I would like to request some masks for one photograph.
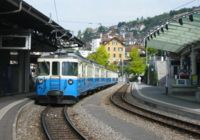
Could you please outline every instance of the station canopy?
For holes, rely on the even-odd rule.
[[[74,46],[78,47],[82,47],[83,46],[83,42],[74,36],[73,35],[70,31],[65,29],[49,17],[43,14],[39,11],[27,3],[22,0],[0,0],[0,33],[4,32],[5,29],[7,32],[30,31],[31,33],[32,38],[31,51],[53,51],[58,50],[59,46],[68,47]]]
[[[153,32],[149,33],[147,37],[145,37],[146,45],[148,47],[157,49],[162,50],[168,51],[170,52],[179,53],[185,49],[189,48],[198,44],[199,44],[200,40],[200,12],[199,10],[195,10],[195,11],[189,13],[185,13],[181,15],[179,15],[171,19],[170,19],[164,24],[158,27]]]

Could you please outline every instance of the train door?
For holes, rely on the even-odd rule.
[[[99,69],[97,65],[95,67],[95,89],[99,84]]]
[[[82,65],[82,90],[84,90],[84,87],[86,86],[86,82],[87,74],[86,76],[87,72],[86,74],[87,70],[87,66],[84,62]]]
[[[61,71],[60,66],[60,62],[56,61],[53,61],[52,64],[51,70],[50,85],[51,90],[60,90],[61,88],[61,84],[60,69]]]
[[[80,94],[82,91],[81,92],[82,88],[82,83],[83,79],[82,66],[83,64],[80,62],[79,61],[78,68],[78,90]]]

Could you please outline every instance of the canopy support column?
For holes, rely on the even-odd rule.
[[[194,75],[196,74],[196,54],[194,49],[193,48],[190,55],[191,65],[191,74]]]

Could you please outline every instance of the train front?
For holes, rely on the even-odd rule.
[[[39,58],[38,61],[38,76],[36,82],[36,86],[37,102],[40,103],[61,104],[71,104],[75,103],[78,97],[77,83],[78,69],[78,63],[76,59],[54,59],[49,59]]]

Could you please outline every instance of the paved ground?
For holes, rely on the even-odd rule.
[[[143,128],[129,123],[123,120],[116,117],[112,116],[107,112],[104,109],[100,104],[100,103],[102,96],[101,94],[95,94],[97,95],[93,95],[88,101],[81,105],[84,108],[93,116],[100,121],[103,122],[109,126],[117,132],[122,134],[122,135],[128,139],[141,140],[152,140],[161,139],[151,132],[146,130]]]
[[[138,88],[138,89],[142,94],[143,95],[149,98],[155,99],[162,102],[166,102],[171,104],[183,107],[191,109],[195,111],[200,112],[200,104],[196,102],[187,101],[186,96],[185,97],[181,99],[182,98],[178,98],[178,96],[168,95],[165,94],[165,88],[163,87],[159,87],[151,86],[143,84],[139,84],[135,83],[135,84]]]
[[[189,99],[188,101],[186,96],[183,97],[181,94],[180,97],[171,95],[166,95],[165,92],[165,88],[163,87],[159,87],[151,86],[143,84],[133,83],[133,92],[132,94],[137,97],[148,102],[151,102],[157,104],[158,108],[160,106],[167,108],[165,109],[169,108],[174,109],[175,113],[179,113],[181,114],[188,115],[188,117],[191,117],[195,119],[200,119],[200,104],[194,101],[191,101],[190,98],[192,97],[188,97]],[[186,113],[181,113],[183,112],[185,112]]]
[[[14,95],[16,96],[2,97],[0,99],[0,139],[5,140],[12,140],[13,132],[12,133],[13,128],[13,124],[15,120],[15,117],[19,109],[28,102],[29,102],[29,99],[27,97],[25,100],[25,96],[27,95]]]

